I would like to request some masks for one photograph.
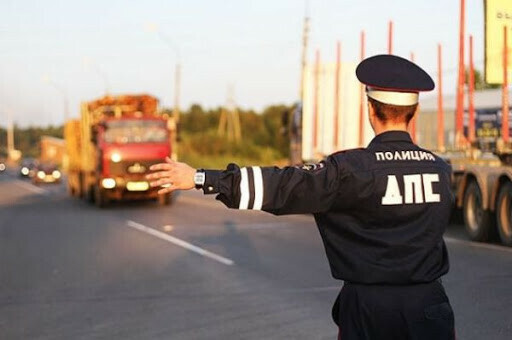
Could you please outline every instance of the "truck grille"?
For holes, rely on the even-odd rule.
[[[110,162],[109,166],[111,171],[109,171],[111,176],[128,174],[133,175],[137,175],[144,174],[148,173],[151,165],[159,163],[164,162],[164,160],[159,159],[155,160],[130,161],[123,161],[116,163]]]

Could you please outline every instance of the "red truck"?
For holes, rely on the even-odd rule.
[[[67,122],[64,131],[68,161],[68,190],[71,195],[85,198],[99,207],[103,207],[113,200],[146,199],[157,198],[162,205],[170,204],[170,194],[159,195],[156,188],[151,188],[145,178],[151,165],[162,162],[172,152],[172,120],[165,114],[160,114],[158,110],[158,99],[149,95],[125,95],[121,96],[108,96],[82,104],[80,119]]]

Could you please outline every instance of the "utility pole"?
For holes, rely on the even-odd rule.
[[[304,99],[304,88],[305,74],[305,70],[307,63],[308,42],[309,38],[310,20],[306,9],[303,25],[302,47],[301,62],[301,79],[299,91],[300,99],[302,103]]]
[[[393,22],[391,19],[388,24],[388,54],[392,54],[393,52]]]
[[[438,131],[437,140],[437,150],[441,152],[445,151],[444,125],[444,118],[443,101],[442,68],[442,46],[439,42],[438,47],[438,104],[437,127],[437,133]]]
[[[508,91],[508,42],[507,33],[508,29],[506,25],[503,28],[503,59],[502,63],[503,67],[503,72],[502,95],[502,138],[503,142],[507,145],[509,141],[509,114]]]
[[[240,118],[239,114],[234,98],[234,86],[229,84],[227,91],[227,95],[226,106],[221,109],[221,114],[219,122],[218,131],[219,135],[223,136],[227,134],[228,140],[238,142],[241,140],[241,129]]]
[[[180,106],[181,84],[181,63],[180,52],[178,46],[166,35],[162,32],[158,31],[159,36],[161,40],[165,42],[170,48],[174,50],[176,59],[175,63],[174,86],[174,104],[172,113],[173,117],[173,125],[172,129],[173,134],[172,141],[172,153],[171,157],[173,160],[177,160],[178,150],[178,133],[180,117]]]
[[[462,149],[465,143],[465,140],[463,132],[463,124],[464,102],[465,65],[464,64],[464,47],[465,25],[465,0],[460,0],[460,16],[459,39],[459,54],[458,75],[457,90],[456,113],[456,128],[455,143],[457,149]]]
[[[468,88],[469,110],[468,135],[468,139],[471,145],[475,140],[475,117],[474,94],[474,81],[475,83],[473,56],[473,37],[471,34],[469,37],[469,77],[468,81],[469,85]]]
[[[418,111],[413,117],[410,123],[410,134],[414,143],[417,143],[417,136],[416,123],[418,118],[419,112],[420,114],[419,109]],[[413,52],[411,52],[410,55],[410,61],[414,63],[415,61],[415,56]]]
[[[181,87],[180,89],[181,79],[181,66],[178,58],[178,60],[175,66],[175,85],[174,102],[173,113],[173,117],[176,123],[177,125],[180,119],[180,95]]]
[[[93,69],[102,79],[104,83],[105,89],[105,95],[108,96],[110,92],[110,84],[109,79],[107,74],[95,61],[88,57],[84,57],[83,60],[84,65]]]
[[[7,147],[9,158],[12,153],[12,152],[15,148],[14,143],[14,126],[12,118],[12,112],[8,110],[8,118],[7,137]]]
[[[51,86],[61,94],[63,99],[64,119],[64,123],[67,122],[70,116],[69,113],[69,105],[67,92],[65,89],[54,82],[53,83],[52,79],[48,76],[47,75],[43,77],[43,81]]]
[[[359,141],[358,143],[359,147],[363,147],[364,139],[364,88],[363,84],[360,84],[360,89],[359,122]],[[361,61],[364,60],[365,56],[365,32],[363,29],[360,34],[360,57]]]
[[[302,161],[302,136],[304,92],[305,74],[307,63],[307,58],[310,26],[309,9],[309,2],[306,0],[305,7],[305,11],[303,23],[302,38],[301,65],[301,75],[299,89],[299,96],[300,102],[293,112],[291,121],[292,127],[290,135],[290,161],[292,165],[300,164]]]
[[[17,161],[19,159],[20,155],[19,150],[18,152],[15,148],[14,139],[14,126],[12,114],[12,111],[9,109],[7,112],[8,119],[7,134],[7,153],[8,161],[12,163]]]

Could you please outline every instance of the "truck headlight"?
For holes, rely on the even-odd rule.
[[[37,177],[40,179],[44,179],[46,175],[44,171],[38,171],[37,173]]]
[[[27,167],[23,167],[21,170],[21,173],[26,176],[29,174],[29,169]]]
[[[116,182],[115,179],[111,178],[106,178],[102,180],[102,184],[103,188],[107,189],[111,189],[115,187],[116,186]]]
[[[61,175],[60,171],[56,170],[55,169],[52,173],[52,175],[55,179],[59,179],[61,176]]]
[[[122,159],[121,155],[118,153],[116,152],[111,155],[111,160],[115,163],[119,163]]]

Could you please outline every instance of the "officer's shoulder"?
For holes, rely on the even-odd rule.
[[[421,151],[427,152],[434,156],[435,160],[436,163],[441,165],[447,168],[451,168],[451,166],[448,160],[440,156],[434,152],[430,150],[426,149],[420,148]]]
[[[342,157],[346,156],[349,157],[355,155],[359,155],[366,152],[367,149],[365,148],[355,148],[351,149],[342,150],[335,152],[330,155],[332,157]]]
[[[357,169],[363,168],[367,167],[369,163],[372,159],[369,152],[367,148],[352,148],[354,149],[349,149],[338,151],[328,156],[335,161],[339,166],[344,168],[348,170],[352,168]]]

